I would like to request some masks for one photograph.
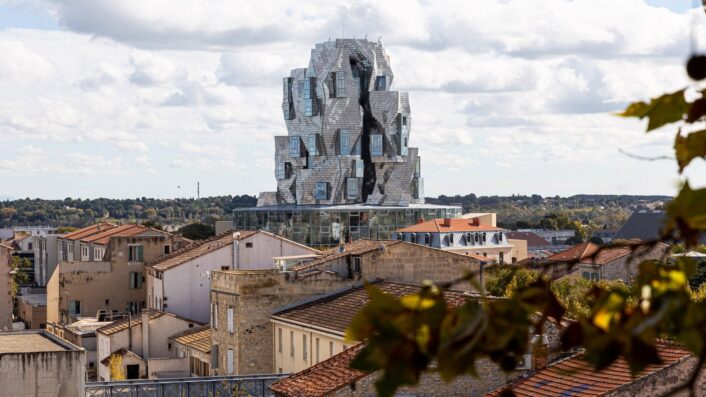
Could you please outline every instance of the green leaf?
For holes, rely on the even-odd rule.
[[[677,134],[674,146],[679,167],[679,173],[683,172],[684,168],[695,158],[706,157],[706,130],[700,130],[702,131],[692,132],[685,137],[680,134]]]
[[[687,182],[681,190],[676,198],[670,202],[667,208],[668,217],[664,232],[665,233],[679,239],[683,240],[688,247],[696,246],[701,233],[706,232],[706,189],[692,190]]]
[[[653,130],[670,123],[678,121],[683,119],[685,114],[689,111],[690,105],[684,98],[684,89],[670,94],[665,94],[659,97],[652,99],[649,104],[642,102],[631,103],[626,110],[617,115],[624,117],[637,117],[641,119],[645,117],[649,117],[647,131]]]

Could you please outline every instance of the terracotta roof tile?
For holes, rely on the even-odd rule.
[[[526,232],[508,231],[505,236],[509,239],[526,240],[528,248],[536,247],[549,246],[552,244],[546,240],[538,235],[532,232]]]
[[[626,361],[622,357],[606,368],[596,372],[583,358],[583,353],[579,353],[552,365],[510,385],[491,392],[486,396],[500,396],[504,389],[510,387],[517,397],[565,396],[600,396],[643,377],[672,365],[690,356],[689,352],[678,345],[664,341],[658,341],[656,345],[662,364],[649,366],[633,379]]]
[[[81,238],[80,241],[90,243],[100,244],[104,245],[107,244],[112,236],[130,236],[138,234],[148,230],[148,228],[144,226],[136,224],[126,224],[111,228],[107,230]]]
[[[103,231],[116,227],[115,225],[105,222],[101,222],[63,235],[59,237],[64,239],[71,240],[78,240]]]
[[[210,353],[211,349],[211,330],[209,325],[193,328],[174,335],[169,338],[171,340],[182,345],[198,350],[205,353]]]
[[[363,344],[358,344],[322,362],[302,371],[279,380],[270,385],[270,389],[279,394],[289,397],[318,397],[330,394],[368,375],[364,372],[349,368],[349,364],[363,347]]]
[[[448,219],[448,225],[445,223],[446,219],[435,219],[409,226],[398,230],[396,232],[417,233],[456,232],[469,232],[506,230],[494,226],[481,224],[477,225],[473,225],[473,219]]]
[[[354,316],[363,306],[369,302],[368,292],[362,286],[358,286],[304,303],[291,308],[284,309],[274,313],[272,318],[281,321],[291,321],[324,328],[337,332],[344,333]],[[420,289],[419,285],[382,281],[377,281],[372,284],[381,290],[398,298],[417,293]],[[450,290],[445,293],[446,299],[450,306],[454,307],[462,305],[469,298],[480,298],[480,295]]]

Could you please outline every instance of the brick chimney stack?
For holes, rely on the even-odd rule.
[[[532,339],[531,346],[531,369],[534,371],[538,371],[543,369],[547,367],[547,340],[546,336],[535,335]]]
[[[480,226],[480,218],[478,217],[474,217],[473,219],[472,217],[471,224],[473,226]]]
[[[446,227],[450,227],[451,225],[451,219],[449,218],[444,218],[443,221],[442,226]]]

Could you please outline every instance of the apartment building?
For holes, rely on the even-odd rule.
[[[51,322],[69,323],[81,318],[99,316],[99,313],[122,313],[126,312],[139,313],[141,309],[146,307],[146,293],[144,285],[144,268],[146,263],[154,261],[180,244],[180,238],[169,233],[139,225],[124,225],[99,232],[90,236],[73,234],[62,239],[62,243],[69,247],[68,258],[72,258],[72,252],[82,255],[81,260],[75,261],[60,262],[51,277],[47,286],[47,320]]]
[[[501,264],[513,262],[513,258],[518,259],[513,254],[513,247],[508,240],[506,235],[508,231],[493,225],[483,224],[480,217],[453,219],[448,218],[440,219],[435,219],[399,229],[393,233],[393,239],[427,246],[466,255],[476,255],[491,258]]]
[[[252,231],[234,232],[230,231],[204,241],[196,242],[167,256],[162,257],[151,263],[146,267],[147,304],[150,309],[161,310],[204,322],[209,322],[210,272],[217,270],[243,270],[274,269],[274,257],[281,257],[307,255],[319,255],[320,251],[264,231]]]
[[[0,291],[4,291],[0,295],[0,331],[4,331],[11,330],[13,319],[13,304],[11,292],[12,287],[11,262],[13,248],[9,245],[0,241]]]

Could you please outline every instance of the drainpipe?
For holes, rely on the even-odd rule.
[[[232,265],[231,269],[236,270],[240,269],[239,262],[239,254],[240,234],[238,233],[234,233],[233,238],[233,249],[232,253],[233,253]]]

